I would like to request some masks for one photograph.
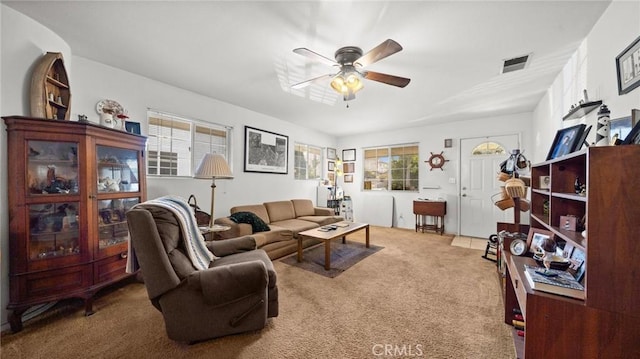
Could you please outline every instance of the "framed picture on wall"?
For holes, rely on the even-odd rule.
[[[346,162],[347,161],[355,161],[356,159],[356,150],[354,149],[347,149],[342,151],[342,156],[343,156],[342,160]]]
[[[619,95],[627,94],[640,85],[640,37],[638,37],[625,49],[616,57],[616,64],[618,88]]]
[[[344,182],[347,183],[352,183],[353,181],[353,175],[351,174],[345,174],[344,177]]]
[[[336,158],[336,149],[334,148],[327,148],[327,159],[330,160],[335,160]]]
[[[269,173],[280,174],[288,174],[288,136],[283,135],[247,126],[245,127],[244,172],[251,172]]]
[[[353,163],[343,163],[343,171],[345,174],[348,173],[354,173],[355,171],[355,164]]]
[[[334,171],[335,169],[335,162],[333,161],[328,161],[328,171]]]

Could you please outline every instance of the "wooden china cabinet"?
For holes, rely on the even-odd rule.
[[[30,306],[72,297],[84,299],[86,316],[92,314],[92,297],[101,288],[130,276],[125,271],[129,237],[125,212],[136,204],[146,200],[145,137],[99,126],[95,124],[14,116],[3,117],[8,134],[8,188],[9,210],[10,283],[9,322],[14,333],[22,329],[22,315]]]

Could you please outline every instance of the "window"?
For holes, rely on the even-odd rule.
[[[482,143],[475,147],[472,151],[472,155],[486,155],[503,154],[507,153],[505,149],[501,145],[494,142],[487,141]]]
[[[147,150],[147,174],[152,175],[175,177],[173,176],[184,176],[191,177],[199,163],[206,153],[218,153],[224,155],[228,160],[230,133],[231,129],[220,125],[198,122],[173,115],[150,110],[147,115],[149,124]]]
[[[305,180],[307,179],[318,180],[321,178],[322,170],[322,148],[298,143],[295,143],[294,150],[295,154],[294,174],[295,179]]]
[[[417,144],[409,144],[407,145],[364,149],[364,190],[386,190],[419,191],[419,153]]]

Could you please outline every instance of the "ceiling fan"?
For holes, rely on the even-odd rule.
[[[392,39],[388,39],[383,42],[363,55],[363,51],[358,47],[352,46],[348,46],[340,48],[334,53],[335,61],[306,48],[295,48],[293,52],[311,59],[333,66],[339,67],[338,73],[334,74],[327,74],[292,85],[291,88],[296,89],[304,88],[312,83],[319,82],[328,78],[332,78],[330,85],[337,92],[343,95],[344,101],[355,99],[355,93],[364,87],[362,79],[366,79],[383,83],[403,88],[409,84],[410,79],[382,73],[364,70],[365,67],[381,60],[389,56],[402,50],[402,46]]]

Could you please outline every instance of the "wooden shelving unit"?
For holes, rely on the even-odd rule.
[[[526,334],[519,358],[583,358],[600,357],[623,358],[640,357],[640,304],[640,291],[637,286],[640,275],[640,181],[640,167],[633,165],[640,156],[640,146],[620,146],[592,147],[560,158],[534,165],[532,171],[531,226],[552,231],[560,244],[569,244],[585,252],[586,273],[583,282],[586,297],[584,301],[532,290],[524,276],[524,264],[536,265],[533,258],[504,255],[507,267],[505,286],[505,323],[512,325],[514,308],[520,308],[525,318]],[[560,228],[560,216],[586,217],[587,238],[578,233]],[[575,176],[580,176],[587,187],[586,197],[572,193]],[[550,190],[540,189],[540,176],[551,176]],[[522,337],[513,337],[517,347],[522,345]],[[550,203],[545,213],[545,202]]]
[[[31,116],[40,118],[66,120],[70,119],[71,93],[68,76],[64,64],[63,57],[61,53],[48,52],[40,59],[33,70],[30,93],[30,100]]]

